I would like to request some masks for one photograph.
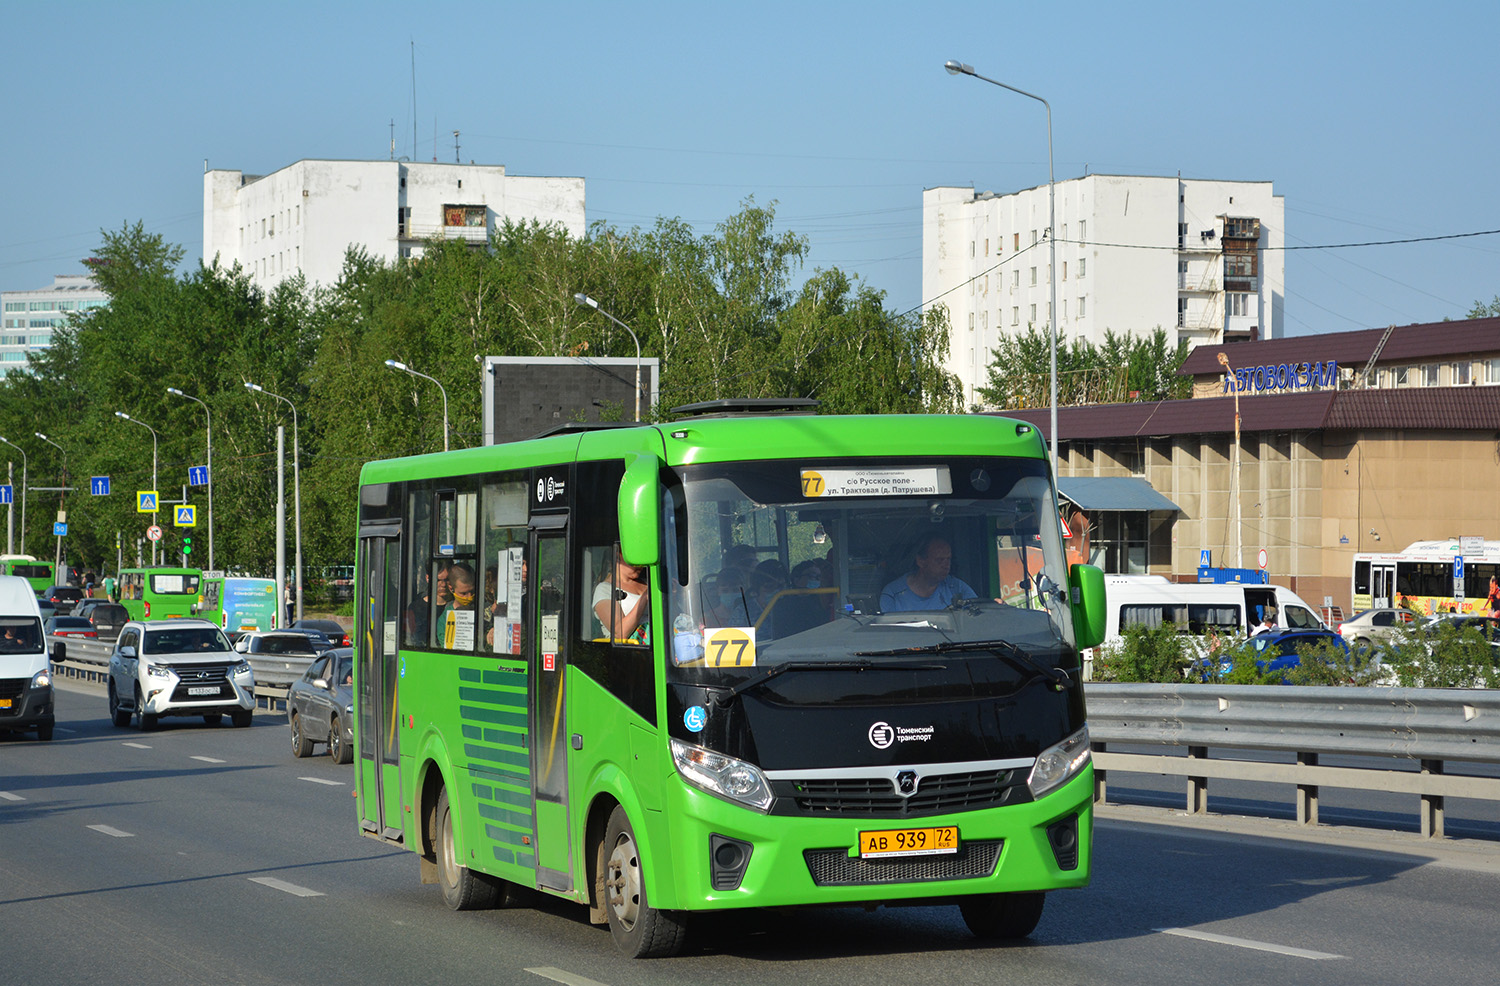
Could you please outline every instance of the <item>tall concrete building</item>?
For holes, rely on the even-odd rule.
[[[65,325],[71,315],[92,308],[107,305],[109,296],[87,275],[57,275],[51,286],[30,290],[0,292],[0,366],[0,377],[27,369],[32,354],[51,347],[54,330]]]
[[[585,231],[584,179],[576,178],[507,176],[503,166],[377,161],[303,160],[263,177],[220,168],[204,171],[203,262],[238,263],[267,291],[300,270],[310,283],[333,284],[339,276],[347,248],[354,244],[385,261],[421,255],[423,241],[435,235],[483,246],[492,231],[508,220],[559,225],[577,237]]]
[[[1284,276],[1284,202],[1268,182],[1219,181],[1137,176],[1091,175],[1055,183],[1058,327],[1067,340],[1103,341],[1106,332],[1146,334],[1163,327],[1173,343],[1182,338],[1191,345],[1277,338],[1283,334]],[[948,369],[963,382],[966,403],[982,404],[975,387],[986,384],[993,350],[1002,335],[1049,327],[1051,286],[1048,185],[1003,194],[953,187],[927,189],[923,199],[923,296],[928,305],[946,305],[951,325]]]

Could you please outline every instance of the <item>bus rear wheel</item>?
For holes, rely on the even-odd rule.
[[[1042,914],[1045,898],[1043,892],[1000,893],[969,898],[959,905],[964,922],[975,936],[982,939],[999,941],[1024,939],[1036,928]]]
[[[451,807],[445,787],[439,795],[434,812],[434,839],[439,881],[445,903],[453,910],[471,910],[495,907],[499,899],[501,884],[497,881],[485,879],[460,863],[454,837]]]
[[[668,957],[677,954],[685,944],[686,928],[682,915],[650,907],[644,887],[644,865],[628,816],[622,806],[616,806],[609,817],[601,856],[604,862],[604,907],[614,942],[623,953],[632,958]]]

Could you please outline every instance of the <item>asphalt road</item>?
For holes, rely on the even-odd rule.
[[[419,885],[415,858],[357,836],[352,798],[353,768],[291,757],[284,717],[261,711],[249,730],[170,718],[154,733],[111,727],[102,689],[64,682],[59,695],[59,726],[53,743],[0,735],[0,984],[236,983],[611,984],[703,983],[808,986],[815,984],[1166,983],[1493,984],[1500,980],[1500,849],[1416,851],[1399,835],[1372,851],[1278,838],[1272,821],[1229,833],[1159,824],[1148,811],[1110,813],[1099,821],[1094,885],[1054,895],[1031,942],[1007,949],[982,945],[969,936],[954,908],[757,912],[698,922],[686,956],[642,963],[618,957],[607,931],[590,926],[579,906],[538,896],[528,908],[459,914],[444,909],[437,888]]]

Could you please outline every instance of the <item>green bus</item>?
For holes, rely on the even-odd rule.
[[[276,587],[274,579],[227,576],[223,570],[209,570],[202,572],[197,603],[193,610],[195,615],[213,621],[228,632],[275,630],[280,624],[280,608],[277,603]]]
[[[663,425],[571,425],[527,441],[366,464],[361,471],[357,553],[356,792],[362,834],[418,853],[422,882],[437,883],[452,909],[498,906],[526,887],[581,903],[628,956],[671,955],[682,946],[690,913],[803,905],[953,904],[981,938],[1024,938],[1038,923],[1046,893],[1090,881],[1094,793],[1079,651],[1103,639],[1104,581],[1099,568],[1068,564],[1045,444],[1031,425],[995,416],[820,416],[795,402],[716,402],[676,409],[681,419]]]
[[[123,569],[118,573],[116,588],[119,603],[124,606],[133,620],[159,620],[192,617],[199,602],[201,570],[193,568],[149,568]]]
[[[0,575],[11,575],[23,578],[30,584],[34,592],[39,595],[57,583],[54,578],[55,570],[53,562],[36,559],[32,555],[0,555]]]

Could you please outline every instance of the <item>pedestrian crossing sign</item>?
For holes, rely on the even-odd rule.
[[[196,527],[196,509],[195,505],[180,505],[175,508],[175,515],[174,526],[181,527]]]
[[[156,513],[158,510],[158,491],[150,490],[152,491],[137,491],[137,511],[145,513]]]

